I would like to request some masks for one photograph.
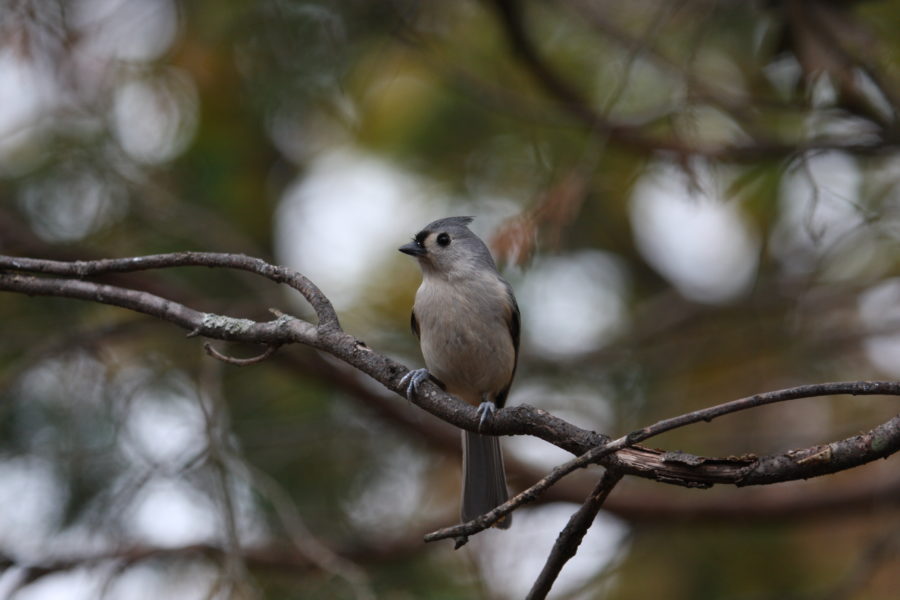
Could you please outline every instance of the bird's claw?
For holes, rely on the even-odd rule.
[[[483,428],[484,424],[492,418],[497,409],[496,405],[493,401],[484,401],[477,407],[477,414],[479,417],[479,431]]]
[[[414,397],[418,392],[418,386],[425,380],[429,378],[430,374],[426,368],[422,368],[418,369],[412,370],[403,376],[399,382],[400,386],[407,385],[406,390],[406,395],[408,400],[412,401]]]

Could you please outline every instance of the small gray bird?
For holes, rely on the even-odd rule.
[[[503,407],[515,373],[518,355],[520,324],[519,310],[510,285],[500,276],[488,248],[468,227],[473,217],[450,217],[431,222],[399,250],[418,259],[424,277],[417,292],[411,318],[412,331],[417,335],[427,369],[413,370],[400,383],[408,382],[407,395],[412,398],[421,382],[430,377],[448,392],[477,407],[482,426],[498,407]],[[498,437],[463,430],[463,478],[461,516],[463,521],[471,520],[489,511],[508,499],[504,466]],[[507,528],[511,523],[511,517],[498,522],[498,527]]]

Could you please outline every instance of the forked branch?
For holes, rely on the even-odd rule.
[[[365,343],[342,331],[331,303],[313,283],[297,272],[242,255],[187,252],[120,259],[67,262],[0,256],[0,291],[71,298],[118,306],[165,320],[205,338],[245,342],[273,348],[296,342],[327,352],[376,380],[390,390],[404,395],[398,381],[409,371],[405,366],[367,347]],[[710,458],[637,446],[639,442],[673,429],[766,404],[796,399],[844,394],[900,396],[900,383],[859,381],[807,385],[755,395],[667,419],[614,440],[606,436],[576,426],[535,407],[520,405],[499,410],[489,425],[490,433],[501,435],[532,435],[570,452],[577,457],[553,470],[549,475],[502,506],[472,522],[430,534],[429,540],[470,535],[487,527],[508,512],[533,499],[574,470],[596,463],[622,473],[684,486],[707,487],[717,483],[756,485],[807,478],[847,469],[893,454],[900,449],[900,414],[865,433],[828,444],[766,456]],[[241,269],[289,286],[301,293],[317,312],[317,325],[282,313],[272,321],[261,322],[204,312],[144,291],[86,280],[97,275],[179,266],[198,266]],[[448,423],[476,432],[480,423],[475,409],[426,381],[414,403]]]

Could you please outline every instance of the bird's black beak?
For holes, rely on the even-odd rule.
[[[412,241],[400,247],[399,250],[400,252],[416,257],[420,257],[426,255],[426,250],[416,242]]]

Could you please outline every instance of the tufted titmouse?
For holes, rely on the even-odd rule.
[[[418,337],[427,369],[418,369],[407,374],[401,383],[408,381],[407,394],[412,398],[419,383],[431,376],[446,391],[477,407],[482,424],[505,402],[516,368],[518,353],[520,323],[518,307],[510,286],[499,274],[488,248],[467,226],[473,217],[449,217],[432,222],[398,250],[417,258],[423,274],[423,280],[417,292],[411,318],[412,329]],[[463,431],[463,477],[461,517],[465,522],[487,512],[508,499],[502,455],[498,437]],[[508,528],[511,522],[511,516],[498,523],[497,527]]]

